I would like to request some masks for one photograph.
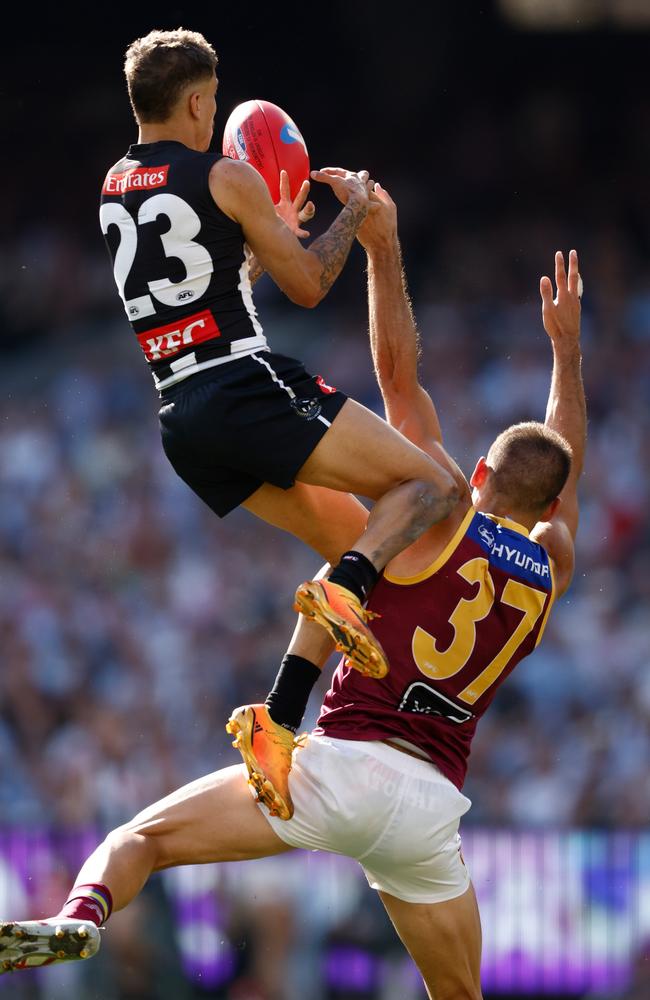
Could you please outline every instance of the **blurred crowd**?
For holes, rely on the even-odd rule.
[[[292,630],[292,590],[319,562],[302,544],[238,511],[221,522],[175,476],[161,451],[156,420],[157,397],[125,321],[92,318],[79,335],[16,358],[0,375],[0,633],[4,660],[0,680],[0,812],[3,824],[114,825],[174,786],[236,759],[222,727],[232,706],[264,696]],[[629,294],[614,311],[585,272],[584,364],[590,419],[576,575],[569,593],[557,604],[540,649],[517,669],[478,728],[466,791],[475,804],[465,822],[511,826],[640,826],[650,811],[650,638],[647,507],[650,484],[650,290]],[[487,303],[426,297],[415,302],[423,342],[421,378],[438,404],[447,446],[468,474],[500,428],[518,419],[543,418],[550,376],[550,355],[534,290],[522,301],[498,297]],[[310,368],[381,412],[366,345],[362,312],[283,313],[263,285],[258,288],[273,345],[306,358]],[[318,710],[318,691],[310,703],[310,723]]]

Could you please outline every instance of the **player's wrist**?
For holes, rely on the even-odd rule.
[[[367,216],[369,209],[369,204],[368,200],[356,195],[351,194],[346,203],[343,207],[342,212],[349,211],[360,226]]]
[[[552,342],[554,358],[556,362],[567,365],[580,364],[582,357],[580,343],[576,341],[568,343],[554,340]]]
[[[376,267],[389,266],[401,261],[401,256],[400,245],[396,235],[378,239],[368,242],[367,240],[363,245],[369,260]]]

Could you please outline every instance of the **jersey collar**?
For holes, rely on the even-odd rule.
[[[529,529],[508,517],[501,517],[488,512],[480,512],[495,522],[504,527],[522,534],[526,537],[530,537],[530,533]]]

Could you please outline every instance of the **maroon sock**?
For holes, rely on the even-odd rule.
[[[74,887],[65,903],[57,916],[61,917],[91,921],[99,927],[107,921],[112,911],[113,905],[111,891],[104,884],[83,884]]]

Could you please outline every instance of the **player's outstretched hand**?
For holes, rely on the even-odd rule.
[[[370,192],[370,210],[357,234],[357,239],[371,256],[374,252],[379,252],[394,248],[397,241],[397,206],[387,191],[377,181]]]
[[[304,181],[295,199],[291,200],[289,175],[283,168],[280,173],[280,200],[275,206],[276,213],[287,225],[298,238],[303,239],[310,235],[308,231],[301,228],[301,224],[311,221],[315,214],[315,207],[312,201],[306,201],[310,188],[309,180]]]
[[[577,251],[571,250],[569,254],[569,267],[567,276],[563,252],[557,251],[555,255],[555,280],[557,293],[554,299],[551,279],[547,276],[542,277],[540,283],[540,292],[542,300],[542,315],[544,328],[554,344],[560,346],[569,346],[578,342],[580,334],[580,327],[582,280],[579,273],[578,256]]]
[[[345,205],[351,197],[360,204],[367,204],[369,200],[369,193],[368,189],[369,175],[368,171],[364,170],[357,172],[353,172],[340,168],[327,167],[320,170],[311,170],[311,178],[315,181],[329,185],[340,202]]]

